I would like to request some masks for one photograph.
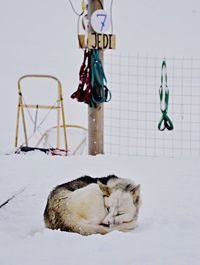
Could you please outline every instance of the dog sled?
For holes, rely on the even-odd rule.
[[[63,100],[62,87],[61,82],[55,76],[49,75],[24,75],[18,79],[18,103],[16,127],[15,142],[15,153],[20,154],[25,154],[31,151],[39,151],[49,155],[58,155],[63,156],[81,154],[85,151],[87,136],[87,128],[77,125],[72,125],[66,124]],[[53,105],[48,102],[49,98],[53,99]],[[49,90],[49,85],[52,85],[52,91]],[[47,90],[41,92],[44,87]],[[42,101],[44,97],[45,105]],[[38,84],[40,85],[38,90]],[[26,100],[28,95],[28,101]],[[53,127],[52,124],[56,124]],[[20,140],[22,144],[19,144]],[[34,84],[33,80],[36,81]],[[28,90],[28,85],[30,89]]]

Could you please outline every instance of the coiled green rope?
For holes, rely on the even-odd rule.
[[[93,49],[92,51],[91,49],[91,93],[92,101],[96,103],[96,104],[110,101],[111,97],[111,93],[107,87],[106,84],[107,82],[103,67],[99,58],[99,54],[97,49]]]

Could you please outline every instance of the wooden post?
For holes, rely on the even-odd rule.
[[[93,155],[102,154],[104,153],[104,111],[103,104],[99,104],[98,103],[97,108],[91,108],[89,105],[88,110],[88,151],[89,155]],[[93,12],[98,9],[102,9],[103,4],[103,0],[99,1],[100,0],[88,0],[88,12],[89,22]],[[99,50],[99,56],[103,66],[103,49]],[[92,29],[90,24],[89,27],[89,31],[92,32]]]

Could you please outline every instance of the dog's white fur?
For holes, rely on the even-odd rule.
[[[83,235],[88,235],[97,233],[104,234],[114,230],[125,231],[135,228],[137,224],[137,217],[140,204],[140,196],[139,185],[137,186],[130,180],[118,178],[109,181],[107,185],[105,185],[99,182],[87,185],[87,186],[76,190],[72,192],[66,189],[60,191],[53,196],[49,196],[48,201],[48,218],[45,218],[45,223],[48,228],[55,229],[59,229],[79,233]]]
[[[102,223],[111,226],[115,224],[121,224],[125,222],[130,222],[133,220],[136,213],[136,207],[134,206],[132,196],[130,192],[129,193],[127,192],[125,193],[120,190],[117,190],[113,192],[110,197],[106,198],[105,199],[105,204],[108,210],[108,214],[107,215],[104,219]]]

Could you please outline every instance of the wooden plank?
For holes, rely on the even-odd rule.
[[[85,35],[78,35],[79,44],[79,48],[83,48],[81,49],[85,48]]]
[[[111,34],[104,34],[94,33],[90,33],[88,36],[88,48],[91,49],[115,49],[116,47],[116,40],[115,35]]]
[[[116,35],[112,34],[105,34],[93,33],[89,33],[88,36],[88,46],[87,48],[92,49],[116,49]],[[79,48],[86,48],[86,47],[85,42],[85,35],[80,35],[78,36],[79,40]]]

